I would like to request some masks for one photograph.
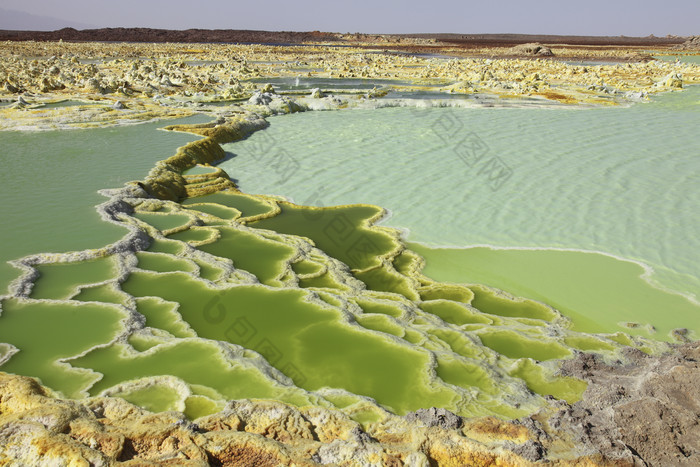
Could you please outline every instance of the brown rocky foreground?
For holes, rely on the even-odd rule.
[[[338,411],[317,407],[294,407],[273,401],[251,400],[231,401],[222,412],[190,421],[180,412],[150,413],[118,398],[99,397],[82,400],[68,400],[57,397],[32,378],[0,373],[0,465],[144,465],[299,466],[324,465],[355,466],[400,466],[577,465],[661,466],[700,465],[700,342],[675,347],[672,352],[655,358],[630,349],[624,361],[609,366],[591,354],[582,354],[565,364],[562,373],[583,378],[590,384],[582,400],[572,405],[552,399],[548,407],[527,418],[507,422],[492,417],[464,419],[442,409],[423,409],[403,417],[388,414],[384,420],[363,426]]]

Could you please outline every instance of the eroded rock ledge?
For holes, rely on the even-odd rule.
[[[590,383],[582,401],[570,405],[557,400],[533,416],[511,422],[489,417],[465,419],[442,409],[423,409],[403,417],[388,414],[384,420],[363,426],[336,410],[319,407],[294,407],[273,401],[257,400],[230,401],[223,411],[191,421],[178,411],[153,414],[118,398],[99,397],[78,401],[58,398],[32,378],[0,373],[0,462],[12,465],[83,465],[193,465],[268,466],[287,465],[394,466],[521,465],[697,465],[700,459],[700,389],[696,383],[700,375],[700,342],[675,347],[674,352],[655,358],[630,350],[627,364],[607,365],[591,354],[583,354],[566,364],[562,372],[584,378]]]

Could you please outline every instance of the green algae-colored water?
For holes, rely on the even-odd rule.
[[[4,227],[0,231],[0,285],[3,291],[19,273],[6,262],[29,254],[97,248],[117,240],[124,235],[125,229],[110,223],[102,222],[94,206],[107,200],[96,192],[101,189],[118,187],[130,180],[140,180],[156,162],[185,143],[198,139],[196,135],[155,131],[164,123],[146,123],[140,125],[111,128],[82,130],[30,132],[7,131],[2,133],[2,159],[3,169],[0,173],[0,190],[4,199],[2,210]],[[199,116],[170,122],[176,123],[208,121],[206,117]]]
[[[700,64],[700,55],[696,54],[688,54],[680,53],[676,55],[655,55],[654,58],[665,61],[673,61],[673,62],[677,61],[685,63],[691,63]]]
[[[683,297],[651,286],[644,277],[645,271],[639,264],[600,254],[576,251],[515,249],[510,250],[479,247],[460,249],[431,249],[419,244],[410,244],[411,248],[423,256],[428,264],[424,273],[440,281],[488,284],[521,296],[525,296],[546,302],[559,310],[572,319],[575,329],[587,332],[603,332],[619,329],[631,334],[670,339],[670,332],[674,329],[697,325],[699,309],[697,305]]]
[[[0,370],[34,376],[64,396],[116,395],[153,410],[183,410],[191,419],[221,409],[227,399],[272,398],[292,404],[337,407],[361,422],[379,419],[383,409],[399,414],[436,405],[464,415],[521,416],[539,408],[548,394],[573,403],[586,387],[582,381],[555,375],[560,360],[588,350],[612,359],[623,344],[651,352],[659,349],[674,328],[700,329],[698,306],[690,300],[699,279],[693,266],[698,206],[696,138],[698,88],[627,108],[595,109],[392,109],[312,113],[273,118],[271,128],[224,148],[237,156],[222,164],[245,192],[294,197],[300,206],[269,196],[222,192],[177,203],[126,195],[119,223],[149,234],[147,245],[100,250],[88,262],[79,255],[42,256],[46,263],[34,266],[36,277],[0,301]],[[41,199],[51,201],[33,211],[31,202],[10,216],[23,243],[2,250],[7,259],[44,251],[97,248],[117,240],[129,230],[100,220],[70,216],[74,205],[87,209],[101,200],[82,195],[85,188],[106,188],[143,176],[154,163],[194,136],[157,132],[152,124],[111,130],[125,137],[163,141],[123,159],[124,171],[115,166],[119,150],[105,157],[109,171],[95,170],[93,183],[45,183]],[[81,222],[69,228],[35,230],[33,213],[55,215],[56,224]],[[89,147],[103,136],[103,130],[72,132]],[[85,166],[85,159],[64,157],[61,163],[76,172]],[[35,194],[36,184],[12,182],[13,192]],[[388,224],[410,231],[408,244]],[[12,134],[20,151],[26,134]],[[109,226],[102,235],[90,229],[103,224]]]
[[[231,374],[205,378],[177,361],[175,348],[195,337],[253,351],[287,379],[287,393],[274,388],[281,383],[271,379],[264,390],[259,384],[237,383],[236,397],[276,397],[291,403],[335,403],[330,387],[369,397],[398,414],[424,407],[445,406],[462,413],[514,416],[522,412],[523,387],[539,387],[541,391],[574,401],[582,388],[580,383],[552,376],[551,370],[519,363],[524,360],[548,361],[571,355],[572,345],[547,336],[545,328],[562,317],[539,303],[499,296],[492,289],[421,283],[395,269],[387,259],[403,255],[396,234],[390,229],[371,227],[382,211],[372,206],[351,206],[323,209],[307,208],[281,203],[274,216],[259,220],[249,217],[232,221],[227,226],[215,227],[218,233],[169,257],[156,242],[156,251],[137,253],[140,271],[133,271],[119,288],[138,301],[137,311],[146,317],[146,332],[130,338],[129,343],[140,355],[119,345],[98,349],[71,361],[71,365],[110,375],[90,387],[91,394],[103,393],[129,380],[139,380],[155,374],[175,375],[190,386],[201,384],[213,389],[218,396],[199,395],[198,402],[210,396],[208,407],[218,408],[217,399],[234,393],[224,390]],[[177,219],[171,223],[138,211],[134,217],[165,229],[186,223],[182,216],[210,216],[208,212],[196,212],[196,206],[210,206],[210,196],[191,200],[184,211],[157,209],[160,215]],[[192,269],[194,256],[204,261],[203,252],[235,268],[211,282]],[[249,196],[219,194],[211,196],[230,208],[245,211]],[[327,275],[327,283],[303,284],[303,276]],[[504,390],[517,402],[503,403]],[[403,257],[401,269],[410,270],[410,261]],[[171,394],[165,385],[159,404]],[[575,342],[578,334],[560,330]],[[141,391],[131,398],[140,402],[145,392]],[[537,403],[526,392],[526,405]],[[601,347],[615,348],[614,342],[609,341]],[[438,311],[452,306],[462,311]],[[376,284],[372,271],[382,280]]]

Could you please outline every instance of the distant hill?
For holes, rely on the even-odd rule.
[[[80,29],[94,28],[96,26],[83,23],[46,16],[41,16],[19,11],[0,8],[0,29],[7,30],[51,31],[69,27]]]
[[[71,27],[65,27],[60,29],[51,31],[21,30],[0,30],[0,41],[9,40],[25,40],[56,41],[60,39],[70,41],[144,42],[214,43],[261,43],[284,44],[297,44],[307,42],[334,41],[339,40],[335,34],[316,31],[308,32],[284,32],[237,30],[209,30],[201,29],[173,30],[146,28],[115,28],[87,29],[78,30]]]
[[[373,48],[377,42],[382,42],[382,48],[398,50],[404,49],[416,52],[419,48],[425,53],[433,52],[448,45],[462,49],[485,47],[513,47],[520,44],[535,42],[546,44],[560,44],[602,47],[608,46],[625,47],[647,47],[652,48],[682,44],[687,38],[675,36],[669,36],[662,38],[652,36],[642,37],[614,36],[573,36],[517,34],[392,34],[379,36],[375,34],[344,34],[315,31],[281,31],[202,29],[173,30],[149,28],[88,28],[62,27],[54,30],[20,29],[18,25],[10,29],[4,29],[0,20],[0,41],[56,41],[60,40],[76,42],[102,41],[107,42],[140,42],[161,43],[165,42],[186,43],[252,43],[288,45],[308,43],[334,42],[340,46],[353,43],[361,47]]]

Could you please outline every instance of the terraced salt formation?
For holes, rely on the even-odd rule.
[[[240,193],[223,170],[208,165],[224,157],[220,143],[238,140],[267,126],[263,119],[251,115],[230,121],[175,128],[206,136],[181,148],[176,155],[158,163],[143,181],[103,192],[111,199],[100,207],[104,219],[128,226],[130,232],[124,239],[105,248],[65,254],[31,256],[15,262],[26,271],[2,302],[3,371],[38,377],[45,384],[67,397],[116,395],[153,410],[180,410],[193,419],[221,410],[227,400],[247,398],[277,399],[298,406],[314,405],[337,409],[364,423],[381,420],[389,412],[401,415],[425,407],[442,407],[464,416],[494,415],[510,418],[526,415],[546,405],[545,395],[575,403],[586,384],[574,378],[556,375],[560,360],[570,358],[580,351],[595,351],[613,360],[621,347],[631,345],[653,353],[665,345],[621,334],[593,335],[571,331],[568,319],[542,303],[516,298],[488,287],[436,283],[421,275],[422,258],[404,247],[396,230],[374,225],[385,213],[380,207],[362,205],[316,208],[295,205],[272,197]],[[199,164],[199,175],[181,175]]]

